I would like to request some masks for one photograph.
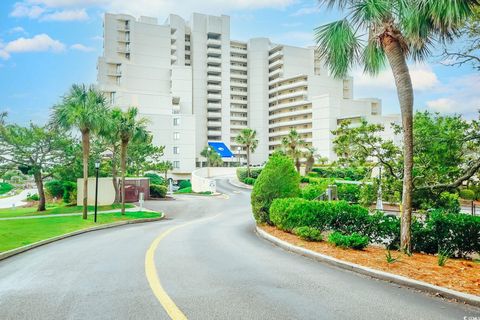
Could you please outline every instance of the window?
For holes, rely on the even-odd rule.
[[[180,168],[180,161],[173,161],[173,168],[176,169]]]
[[[180,151],[179,147],[175,146],[173,148],[173,154],[179,154],[180,152]]]
[[[179,140],[180,134],[179,132],[174,132],[173,137],[174,140]]]
[[[115,104],[115,92],[110,92],[110,102],[111,104]]]
[[[175,126],[179,126],[180,124],[180,118],[173,118],[173,125]]]

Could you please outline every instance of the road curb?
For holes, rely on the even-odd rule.
[[[122,221],[117,222],[108,224],[101,225],[89,228],[79,230],[40,241],[24,246],[7,251],[0,253],[0,261],[1,261],[10,257],[41,246],[64,239],[85,233],[95,231],[122,226],[124,225],[141,223],[158,221],[164,218],[165,214],[162,212],[160,217],[139,219]]]
[[[263,239],[270,242],[283,249],[312,259],[321,262],[325,263],[344,269],[372,277],[381,280],[390,282],[429,293],[441,297],[454,300],[477,307],[480,307],[480,297],[437,286],[424,282],[393,274],[378,270],[373,269],[338,259],[296,246],[275,237],[260,228],[257,225],[255,230],[258,236]]]
[[[232,185],[241,188],[251,190],[253,189],[253,186],[248,185],[243,183],[239,181],[235,178],[231,178],[227,181]],[[237,181],[234,181],[235,180]]]

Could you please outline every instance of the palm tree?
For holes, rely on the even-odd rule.
[[[200,153],[200,155],[206,158],[209,166],[215,167],[219,167],[223,165],[223,160],[221,156],[215,150],[211,150],[213,149],[207,145]]]
[[[168,177],[168,172],[172,170],[173,170],[173,166],[172,162],[168,161],[163,161],[158,164],[158,171],[164,173],[164,177],[165,183],[167,183]]]
[[[450,40],[457,36],[462,21],[472,14],[473,7],[479,4],[479,0],[421,0],[415,1],[393,0],[320,0],[320,4],[326,4],[329,8],[348,9],[347,18],[315,28],[315,36],[320,55],[335,77],[342,78],[346,76],[351,66],[357,62],[363,65],[365,72],[374,75],[378,74],[388,60],[394,76],[402,116],[403,132],[404,163],[401,230],[401,249],[407,253],[411,252],[411,223],[412,203],[413,135],[412,130],[413,108],[413,92],[411,79],[406,59],[423,60],[429,56],[434,42]],[[364,33],[368,35],[367,41],[363,42],[361,38]]]
[[[254,153],[258,145],[258,139],[256,139],[256,131],[249,128],[245,128],[240,131],[240,133],[236,136],[235,141],[246,149],[247,155],[247,176],[250,177],[250,152]]]
[[[312,147],[306,147],[306,152],[305,150],[304,157],[306,158],[305,169],[305,174],[309,173],[312,169],[315,162],[316,153],[316,149]]]
[[[88,168],[90,148],[90,139],[92,134],[96,134],[104,125],[108,109],[106,105],[106,100],[102,93],[91,86],[74,84],[63,98],[61,103],[53,107],[53,111],[52,122],[60,127],[70,130],[75,128],[80,131],[82,138],[83,166],[83,219],[87,219],[88,193]]]
[[[283,137],[282,142],[285,154],[290,157],[291,157],[295,164],[298,173],[300,171],[300,167],[301,163],[300,160],[303,155],[302,149],[305,145],[305,141],[301,139],[300,135],[295,129],[291,129],[291,130],[287,136]]]
[[[138,109],[134,107],[129,107],[125,112],[118,108],[114,108],[112,111],[112,116],[115,120],[121,144],[120,143],[121,173],[121,205],[122,203],[121,214],[125,215],[125,186],[126,166],[128,146],[130,142],[140,142],[148,139],[149,133],[147,130],[147,119],[143,118],[137,119],[138,113]]]

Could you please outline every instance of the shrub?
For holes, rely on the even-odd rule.
[[[13,185],[12,185],[8,183],[0,183],[0,195],[4,194],[10,191],[14,188]]]
[[[360,186],[355,184],[341,183],[343,184],[337,184],[337,191],[338,197],[340,200],[344,200],[348,202],[358,203],[360,198]]]
[[[362,236],[356,233],[353,233],[349,235],[344,235],[337,231],[330,234],[328,240],[330,242],[337,246],[344,248],[351,248],[357,250],[362,250],[368,245],[369,241],[368,237]]]
[[[150,196],[154,198],[165,198],[166,196],[167,191],[167,187],[163,185],[150,184]]]
[[[147,173],[143,176],[149,178],[151,186],[152,185],[164,185],[165,183],[165,179],[157,174],[153,173]]]
[[[246,184],[250,185],[254,185],[254,184],[256,180],[257,179],[246,177],[248,178],[245,178],[243,182]]]
[[[377,190],[378,186],[376,184],[375,186],[371,184],[362,184],[359,190],[359,196],[358,203],[364,207],[368,207],[376,200],[377,196]]]
[[[185,187],[187,188],[183,188],[176,191],[175,193],[193,193],[192,188],[190,187]]]
[[[53,198],[62,198],[64,193],[64,188],[63,181],[57,180],[52,180],[45,183],[45,188],[48,195]]]
[[[317,167],[312,169],[313,172],[317,173],[319,177],[329,178],[333,178],[349,180],[354,180],[358,181],[363,180],[366,176],[368,172],[367,168],[359,167],[354,168],[350,167],[345,168],[335,167]]]
[[[179,188],[180,190],[186,188],[191,188],[192,185],[191,184],[190,180],[183,180],[179,182]]]
[[[239,168],[238,167],[236,171],[239,181],[244,182],[245,178],[247,178],[247,168],[243,167]],[[250,168],[250,178],[252,178],[257,179],[260,174],[262,170],[262,168]]]
[[[294,233],[299,237],[304,240],[309,241],[322,241],[323,238],[321,234],[320,230],[311,227],[305,226],[303,227],[299,227],[294,229]]]
[[[476,196],[475,191],[468,189],[463,189],[459,191],[459,194],[460,198],[467,200],[475,200],[476,198]]]
[[[309,180],[310,184],[301,189],[301,193],[300,196],[305,199],[311,200],[316,199],[322,194],[325,194],[326,189],[327,191],[328,186],[334,184],[334,179],[316,178],[309,178]]]
[[[270,158],[258,177],[251,194],[251,201],[253,213],[256,221],[261,223],[265,222],[270,223],[269,216],[269,211],[272,201],[277,198],[284,198],[295,197],[299,195],[300,191],[299,187],[300,177],[295,168],[292,160],[285,156],[278,154],[273,154]]]
[[[31,194],[31,195],[29,194],[26,199],[29,201],[39,201],[39,195],[35,193],[36,194]]]
[[[64,203],[69,204],[74,203],[76,202],[77,194],[77,187],[76,183],[68,181],[64,181],[63,184],[63,195],[62,199]]]

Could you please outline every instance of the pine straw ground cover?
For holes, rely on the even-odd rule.
[[[392,263],[387,263],[386,256],[387,251],[383,248],[374,246],[369,246],[363,250],[342,249],[331,244],[325,241],[317,242],[310,242],[300,239],[296,235],[282,231],[274,227],[266,225],[261,225],[262,229],[272,235],[291,244],[339,259],[371,268],[399,275],[462,292],[480,296],[480,263],[468,260],[450,258],[443,267],[437,265],[437,256],[419,253],[415,253],[411,256],[401,254],[397,251],[391,251],[391,255],[395,258],[399,257],[398,260]]]

